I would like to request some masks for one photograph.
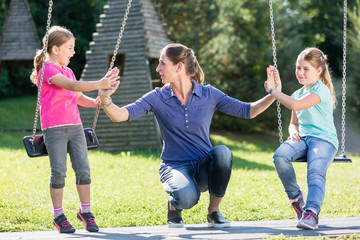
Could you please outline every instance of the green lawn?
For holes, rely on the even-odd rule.
[[[158,168],[161,160],[159,151],[149,151],[108,153],[99,151],[89,151],[89,157],[92,175],[92,211],[95,215],[98,224],[101,228],[110,227],[156,225],[166,224],[167,196],[159,181]],[[221,206],[222,214],[231,221],[285,219],[293,219],[295,215],[289,204],[280,181],[277,176],[272,161],[272,154],[278,145],[276,137],[215,132],[211,136],[214,145],[225,144],[232,150],[234,157],[234,163],[232,175],[226,195]],[[50,171],[48,157],[31,158],[27,156],[22,144],[22,136],[32,134],[29,132],[0,132],[0,231],[54,230],[52,223],[52,208],[48,186]],[[333,163],[328,172],[326,194],[320,218],[333,217],[360,216],[360,180],[359,176],[360,168],[360,156],[352,157],[353,163]],[[63,207],[68,218],[75,228],[83,229],[82,223],[76,219],[76,213],[80,206],[75,188],[74,177],[69,161]],[[183,211],[183,218],[186,223],[204,223],[206,219],[206,212],[208,200],[208,193],[203,193],[199,202],[193,209]],[[26,123],[20,124],[20,119],[12,117],[14,112],[9,112],[7,116],[2,115],[5,107],[9,102],[0,101],[0,128],[17,126],[24,127],[32,124],[33,112],[31,117],[20,116],[29,119]],[[306,163],[295,163],[299,183],[306,192]],[[25,105],[36,98],[19,101]],[[11,118],[4,123],[5,118]]]
[[[166,224],[166,207],[167,195],[160,184],[157,170],[160,163],[159,151],[148,151],[109,153],[98,151],[89,151],[92,174],[92,209],[100,227],[110,227],[152,225]],[[224,133],[213,133],[212,138],[213,144],[224,144],[230,147],[234,155],[234,163],[232,177],[222,205],[222,213],[231,221],[279,219],[292,219],[294,215],[272,164],[272,154],[277,145],[276,138]],[[25,132],[2,132],[2,137],[0,141],[0,177],[0,231],[53,230],[51,219],[52,215],[52,208],[48,190],[49,172],[49,163],[47,157],[35,158],[29,158],[23,149],[21,139]],[[333,217],[360,216],[360,200],[359,157],[353,157],[353,164],[334,163],[329,169],[325,201],[320,217]],[[83,228],[82,224],[75,217],[79,204],[74,182],[74,175],[69,161],[65,191],[64,204],[65,212],[75,228]],[[208,194],[204,193],[196,206],[189,210],[183,211],[183,217],[186,223],[204,223],[206,219],[206,211],[208,200]],[[300,186],[306,191],[306,163],[296,163],[296,169]]]

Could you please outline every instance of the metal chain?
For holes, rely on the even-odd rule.
[[[127,5],[127,9],[126,9],[122,24],[122,26],[120,30],[115,48],[110,65],[108,71],[112,70],[117,54],[121,41],[125,27],[128,17],[128,15],[130,11],[132,0],[129,0],[128,4]],[[92,131],[94,134],[96,126],[99,114],[100,108],[101,107],[97,107],[93,123]]]
[[[34,145],[35,136],[37,127],[37,123],[39,114],[40,103],[42,87],[43,78],[45,65],[47,54],[48,43],[49,31],[51,23],[51,14],[52,10],[53,2],[52,0],[49,1],[48,14],[47,23],[45,39],[44,45],[42,51],[43,51],[43,55],[41,71],[40,80],[38,83],[38,87],[37,102],[35,114],[33,131],[32,140],[32,144]]]
[[[344,14],[343,33],[343,71],[342,76],[343,74],[342,83],[342,126],[341,131],[342,129],[341,136],[341,156],[345,155],[345,123],[346,103],[346,55],[347,47],[346,49],[347,39],[347,0],[344,0]]]
[[[272,0],[269,0],[270,19],[271,29],[272,45],[273,55],[273,59],[275,71],[274,73],[275,83],[275,87],[278,87],[277,65],[276,49],[275,36],[274,18],[273,13]],[[282,125],[281,114],[281,110],[280,103],[281,102],[277,101],[277,112],[278,122],[279,138],[279,142],[282,143],[283,141]]]

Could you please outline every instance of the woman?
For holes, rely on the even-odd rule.
[[[160,74],[164,86],[149,92],[135,102],[121,108],[113,104],[110,97],[116,90],[100,90],[101,103],[107,115],[115,122],[130,121],[140,117],[152,111],[158,121],[163,141],[162,161],[159,171],[161,181],[166,192],[170,194],[168,201],[168,227],[183,227],[183,221],[181,215],[181,210],[190,208],[197,204],[201,192],[209,190],[210,198],[207,218],[209,227],[229,227],[230,223],[220,213],[219,205],[224,196],[230,178],[232,165],[232,152],[225,146],[217,146],[213,148],[210,142],[209,135],[210,124],[214,113],[217,109],[228,114],[244,118],[253,118],[269,107],[275,99],[270,94],[255,103],[245,103],[230,97],[209,85],[203,86],[204,75],[192,49],[180,44],[168,44],[162,51],[156,71]],[[119,87],[118,81],[115,87]]]

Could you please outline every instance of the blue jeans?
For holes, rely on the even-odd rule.
[[[200,197],[200,193],[208,190],[211,195],[218,197],[223,197],[230,179],[232,167],[232,159],[233,159],[231,151],[225,146],[221,145],[215,147],[209,152],[205,158],[198,162],[173,168],[162,163],[159,170],[160,179],[166,192],[170,194],[169,201],[177,210],[189,209],[196,205]]]
[[[326,173],[335,156],[337,150],[334,145],[327,141],[322,139],[310,136],[304,136],[300,141],[288,140],[281,144],[280,146],[276,151],[273,157],[276,170],[281,180],[289,199],[296,199],[301,195],[300,188],[297,183],[295,172],[292,163],[302,158],[307,158],[307,176],[308,192],[306,204],[304,209],[311,209],[319,215],[325,194]]]

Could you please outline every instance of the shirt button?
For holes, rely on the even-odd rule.
[[[184,109],[187,110],[187,108]]]
[[[188,116],[188,114],[185,114],[185,116]]]
[[[188,126],[185,127],[188,128]]]
[[[188,122],[188,120],[185,121]]]

